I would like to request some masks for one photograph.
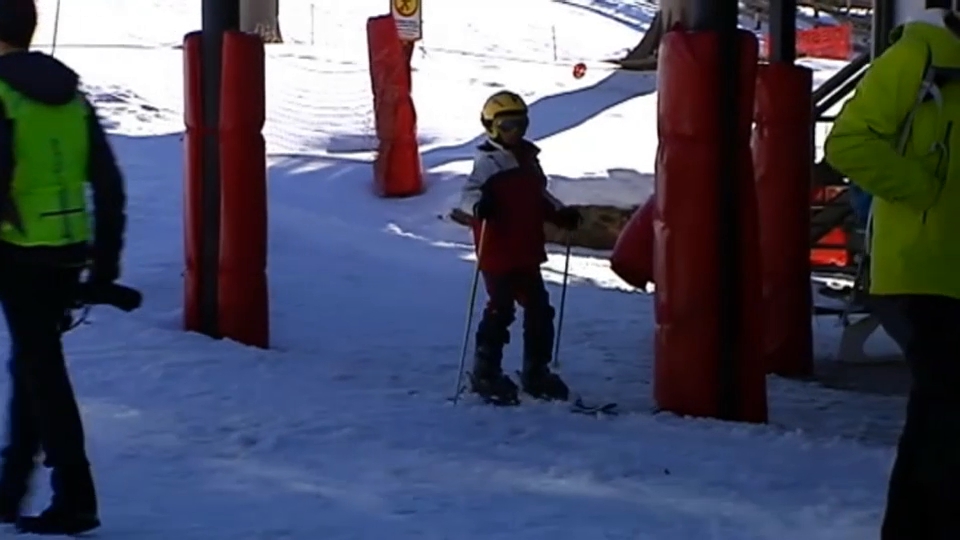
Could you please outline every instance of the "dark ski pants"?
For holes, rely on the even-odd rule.
[[[489,351],[489,360],[495,364],[495,368],[499,368],[503,346],[509,343],[509,326],[515,321],[515,305],[519,304],[524,309],[523,326],[524,352],[524,369],[546,367],[551,361],[554,336],[554,310],[550,304],[549,296],[538,267],[497,274],[483,273],[483,278],[488,297],[488,301],[478,328],[477,337],[478,349]]]
[[[73,511],[96,513],[96,499],[84,442],[84,433],[78,407],[66,368],[61,338],[65,311],[75,296],[79,280],[79,269],[50,266],[22,266],[6,261],[0,267],[0,302],[7,322],[11,343],[9,370],[11,378],[6,445],[3,450],[0,471],[0,500],[6,506],[15,505],[25,495],[35,464],[35,459],[42,450],[46,465],[52,469],[51,479],[54,495],[54,505]]]
[[[880,540],[960,540],[960,300],[939,296],[913,295],[878,296],[872,299],[874,311],[887,331],[903,350],[912,376],[905,421],[889,482],[887,502]]]

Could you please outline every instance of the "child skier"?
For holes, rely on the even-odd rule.
[[[482,109],[481,121],[489,138],[477,148],[472,171],[463,188],[461,209],[474,217],[474,238],[479,266],[488,296],[488,301],[476,333],[476,348],[471,378],[471,390],[489,402],[507,405],[518,403],[518,387],[502,370],[503,347],[509,342],[509,327],[515,318],[515,302],[524,308],[523,329],[523,363],[520,380],[523,391],[536,398],[552,400],[568,400],[568,386],[549,369],[555,332],[554,314],[540,271],[540,265],[546,261],[544,222],[549,221],[566,230],[575,230],[582,221],[577,209],[565,206],[546,190],[547,180],[538,160],[539,149],[524,137],[529,124],[528,109],[522,98],[513,92],[501,91],[488,98]]]

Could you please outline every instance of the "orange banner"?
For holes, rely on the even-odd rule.
[[[828,59],[845,60],[849,59],[852,51],[852,26],[848,24],[840,25],[824,26],[798,31],[796,37],[797,57],[811,57]],[[763,36],[762,42],[762,58],[768,58],[770,43],[769,34]]]

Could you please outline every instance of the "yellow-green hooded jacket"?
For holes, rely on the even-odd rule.
[[[879,295],[902,294],[922,294],[943,295],[960,299],[960,21],[949,18],[946,10],[928,9],[915,20],[900,27],[894,32],[892,45],[871,66],[852,97],[844,106],[825,144],[827,162],[873,196],[873,232],[871,238],[871,293]]]

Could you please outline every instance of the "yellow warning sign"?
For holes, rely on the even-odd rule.
[[[421,0],[391,0],[391,11],[396,24],[397,29],[400,39],[406,42],[414,42],[422,39],[422,7]]]
[[[403,17],[411,17],[417,14],[420,8],[420,0],[393,0],[394,13]]]

